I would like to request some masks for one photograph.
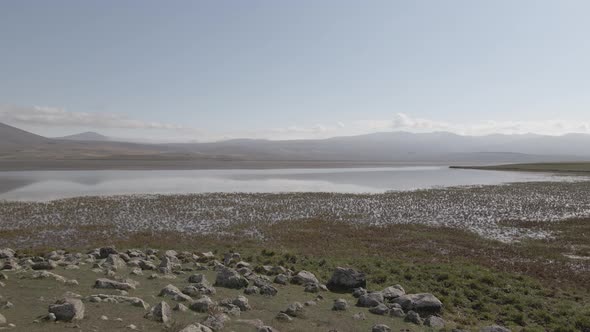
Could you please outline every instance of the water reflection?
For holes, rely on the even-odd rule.
[[[161,194],[223,192],[323,192],[358,193],[379,193],[391,190],[408,190],[452,186],[497,184],[513,182],[548,181],[567,181],[581,178],[537,173],[511,172],[502,172],[450,169],[445,166],[417,166],[411,167],[377,168],[239,170],[191,170],[139,171],[46,171],[0,172],[0,200],[35,200],[42,201],[76,196],[163,193]]]

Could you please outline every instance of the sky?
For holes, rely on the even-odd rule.
[[[205,141],[242,137],[276,139],[317,138],[398,130],[419,132],[446,131],[470,135],[533,133],[556,135],[572,132],[590,133],[590,19],[590,2],[582,0],[539,0],[357,1],[339,0],[261,1],[193,0],[149,1],[8,0],[0,2],[0,121],[47,136],[60,136],[91,130],[111,136],[166,141]]]

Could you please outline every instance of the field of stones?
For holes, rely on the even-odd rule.
[[[144,250],[133,249],[120,251],[111,246],[96,249],[83,253],[72,253],[60,250],[48,252],[41,256],[26,256],[7,248],[0,250],[1,268],[0,329],[19,331],[60,331],[66,328],[83,331],[166,331],[185,332],[202,331],[367,331],[382,332],[396,330],[440,330],[454,325],[440,317],[444,304],[434,295],[429,293],[407,294],[401,285],[393,285],[380,289],[367,290],[367,274],[355,269],[339,267],[334,270],[330,279],[323,283],[310,271],[294,271],[282,266],[254,265],[244,260],[239,253],[233,252],[217,255],[211,252],[200,253],[150,249]],[[483,327],[481,331],[507,331],[499,326]]]

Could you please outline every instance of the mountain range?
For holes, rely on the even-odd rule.
[[[56,161],[79,160],[87,161],[122,160],[146,161],[165,160],[171,163],[177,161],[185,163],[187,168],[200,168],[205,160],[207,167],[238,162],[261,162],[270,161],[286,163],[293,162],[416,163],[488,163],[560,161],[578,161],[590,159],[590,135],[580,134],[571,134],[560,136],[550,136],[531,134],[513,135],[464,136],[446,132],[420,133],[398,132],[385,132],[354,136],[307,140],[284,140],[278,141],[254,139],[238,139],[207,143],[144,144],[119,141],[94,132],[89,132],[57,138],[47,138],[4,124],[0,124],[0,169],[3,162],[46,160]]]

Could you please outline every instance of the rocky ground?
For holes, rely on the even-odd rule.
[[[295,271],[281,265],[259,265],[249,261],[236,252],[215,253],[148,249],[119,250],[110,245],[82,253],[68,252],[61,250],[47,252],[41,255],[29,255],[6,248],[0,250],[0,330],[29,331],[60,331],[67,328],[82,331],[180,331],[185,332],[228,331],[388,331],[451,330],[457,326],[453,321],[445,321],[443,303],[431,293],[406,293],[403,286],[396,284],[380,289],[367,289],[367,274],[354,268],[336,267],[328,280],[319,280],[313,272],[303,270]],[[480,331],[506,331],[507,329],[497,326],[482,327]]]
[[[486,238],[509,242],[533,238],[546,238],[554,235],[539,227],[523,227],[521,223],[534,222],[540,225],[571,218],[590,217],[590,182],[545,182],[541,183],[522,183],[498,186],[464,187],[364,195],[325,193],[246,194],[150,195],[140,195],[105,197],[82,197],[46,202],[0,202],[0,231],[6,246],[21,247],[59,246],[64,242],[70,246],[89,245],[82,241],[98,229],[103,237],[123,239],[139,232],[178,232],[187,236],[230,233],[239,227],[247,236],[260,237],[259,230],[266,225],[278,223],[294,223],[315,218],[362,226],[381,226],[407,224],[415,224],[466,230]],[[503,221],[518,221],[507,226]]]

